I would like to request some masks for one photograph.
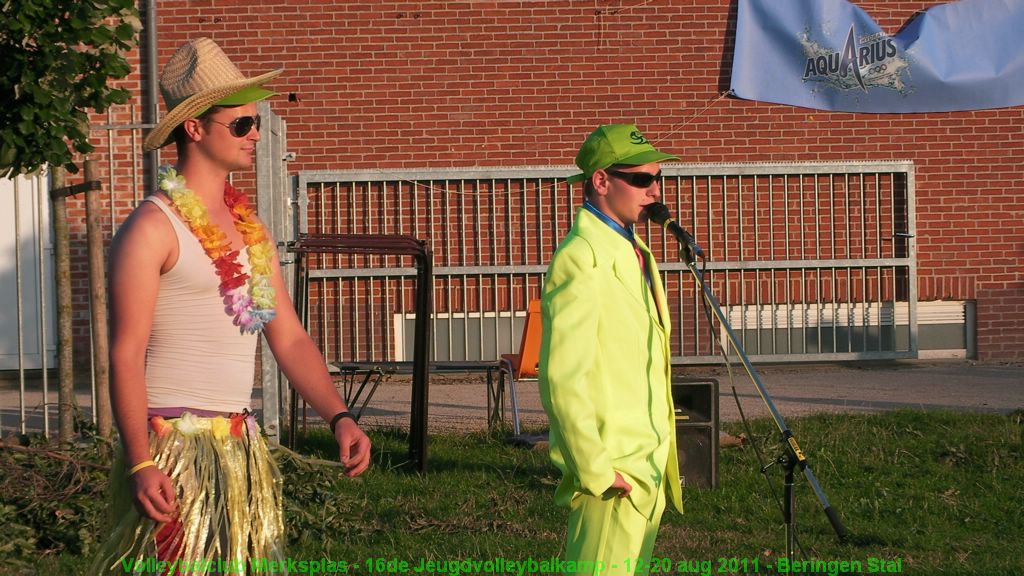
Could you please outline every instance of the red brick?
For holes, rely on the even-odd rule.
[[[599,122],[636,121],[649,135],[666,134],[656,145],[681,154],[687,162],[912,160],[916,166],[919,280],[922,298],[977,298],[978,346],[982,358],[1019,359],[1024,355],[1024,311],[1019,304],[1024,233],[1024,107],[952,113],[876,115],[826,112],[720,97],[723,62],[727,68],[736,24],[729,4],[707,0],[679,0],[631,5],[603,3],[595,15],[595,5],[552,0],[529,2],[366,2],[311,0],[160,1],[159,63],[163,64],[184,40],[202,33],[214,37],[248,75],[284,66],[286,73],[271,85],[282,93],[297,92],[299,103],[278,95],[271,104],[288,122],[289,150],[298,154],[289,171],[358,168],[426,168],[569,164],[584,136]],[[141,167],[131,168],[129,131],[115,133],[115,149],[107,150],[106,130],[92,130],[103,175],[114,162],[116,221],[122,220],[142,192]],[[892,33],[931,1],[905,0],[883,3],[855,0]],[[70,199],[78,291],[84,287],[84,212],[81,199]],[[125,105],[94,119],[94,125],[130,123],[130,109]],[[140,94],[143,78],[137,70],[121,84]],[[838,249],[839,254],[861,250],[859,237]],[[252,189],[253,175],[241,175],[238,181]],[[167,151],[161,161],[173,161],[173,152]],[[136,122],[142,101],[136,96]],[[551,234],[561,233],[562,218]],[[85,335],[83,321],[75,329]]]

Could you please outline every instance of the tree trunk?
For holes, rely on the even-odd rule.
[[[100,437],[109,440],[111,436],[111,410],[109,390],[109,352],[108,329],[108,310],[106,290],[106,276],[104,252],[104,241],[101,221],[102,207],[99,189],[86,191],[86,221],[90,287],[92,347],[95,376],[95,399],[97,428]],[[84,181],[89,182],[96,180],[94,160],[85,160]]]
[[[65,195],[52,199],[54,231],[54,244],[56,267],[55,281],[57,294],[59,383],[58,402],[59,426],[58,439],[61,444],[67,444],[72,441],[74,429],[73,413],[75,408],[73,363],[72,354],[73,346],[70,253],[70,236]],[[65,187],[65,176],[63,167],[53,167],[51,190]]]

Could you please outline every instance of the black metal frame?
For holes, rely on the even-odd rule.
[[[365,254],[411,256],[415,257],[417,273],[415,296],[416,310],[409,448],[409,457],[417,471],[425,472],[427,467],[427,436],[430,335],[429,325],[432,312],[433,278],[432,252],[424,241],[405,235],[341,234],[299,234],[296,240],[288,244],[288,251],[296,255],[296,300],[295,305],[305,327],[308,322],[309,299],[308,295],[309,267],[307,254]],[[297,428],[297,408],[298,396],[292,388],[290,398],[289,441],[293,446]]]
[[[342,361],[332,363],[338,377],[342,382],[346,403],[353,408],[358,418],[369,403],[377,389],[386,377],[396,374],[412,374],[413,362],[403,361],[359,362]],[[493,373],[500,371],[500,361],[431,361],[428,366],[431,374],[446,373],[486,373],[488,396],[487,412],[489,430],[504,420],[501,405],[503,399],[502,388],[504,384],[500,378],[496,381]],[[354,408],[358,403],[359,409]]]

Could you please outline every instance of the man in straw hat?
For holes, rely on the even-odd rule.
[[[542,296],[542,338],[539,367],[541,399],[550,421],[550,457],[564,475],[555,495],[556,503],[570,507],[565,558],[569,572],[585,574],[623,574],[646,573],[666,499],[680,512],[682,508],[670,382],[670,318],[657,266],[649,250],[632,228],[644,215],[644,207],[660,198],[660,162],[678,159],[655,149],[634,125],[602,125],[589,135],[575,159],[583,173],[569,178],[569,182],[584,182],[585,203],[577,210],[574,224],[555,252],[548,268]]]
[[[226,181],[232,171],[251,168],[261,125],[255,102],[274,94],[261,86],[281,73],[281,69],[246,79],[212,39],[200,38],[184,44],[166,63],[160,82],[168,113],[143,142],[147,151],[176,143],[178,167],[161,172],[160,190],[145,199],[120,228],[111,247],[111,332],[112,400],[123,449],[122,459],[112,471],[114,529],[91,572],[156,573],[160,562],[191,562],[194,570],[216,573],[248,571],[248,559],[284,560],[280,477],[250,409],[257,339],[262,331],[276,359],[294,387],[331,426],[348,476],[360,475],[370,463],[370,443],[332,384],[322,356],[302,326],[285,289],[274,243],[244,196]]]

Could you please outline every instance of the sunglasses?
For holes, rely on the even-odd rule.
[[[644,172],[626,172],[617,170],[607,169],[606,172],[611,175],[622,180],[631,186],[638,188],[649,188],[655,181],[659,181],[662,176],[662,171],[652,174]]]
[[[249,134],[253,127],[259,132],[261,122],[261,118],[259,114],[251,116],[242,116],[234,119],[230,122],[226,123],[210,119],[208,121],[227,127],[232,135],[237,138],[243,138]]]

